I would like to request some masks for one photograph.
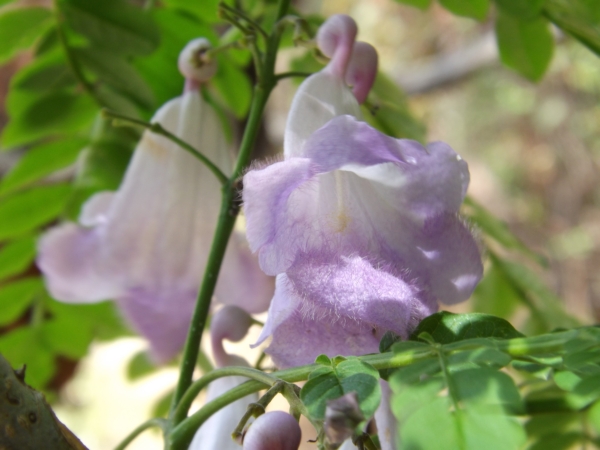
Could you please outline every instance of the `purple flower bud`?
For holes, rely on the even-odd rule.
[[[275,411],[264,414],[258,417],[248,430],[243,441],[243,450],[297,450],[300,444],[301,438],[301,431],[297,421],[291,415],[281,411]]]

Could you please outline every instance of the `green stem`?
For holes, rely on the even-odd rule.
[[[233,366],[216,369],[208,373],[192,384],[191,384],[177,406],[173,415],[173,422],[176,424],[182,421],[186,417],[190,407],[198,394],[211,382],[219,378],[230,376],[243,376],[257,381],[265,385],[270,386],[278,382],[279,379],[254,368]]]
[[[147,129],[154,133],[165,137],[178,145],[183,149],[198,159],[212,172],[222,185],[228,183],[228,178],[212,161],[192,146],[167,130],[158,122],[152,123],[145,122],[141,120],[133,118],[106,109],[102,109],[102,116],[106,118],[113,119],[113,126],[139,126]]]
[[[54,0],[53,5],[57,34],[58,38],[67,59],[67,62],[73,74],[83,88],[94,100],[100,107],[104,106],[103,103],[97,94],[94,85],[87,80],[80,65],[70,47],[68,41],[64,28],[64,24],[65,20],[61,12],[59,4],[59,0]]]
[[[241,19],[245,21],[261,34],[266,42],[269,38],[269,36],[263,28],[254,20],[247,15],[242,11],[240,9],[236,8],[230,6],[225,3],[220,3],[218,7],[227,11]]]
[[[179,378],[170,411],[174,412],[178,404],[191,384],[203,331],[208,315],[210,304],[229,237],[233,229],[239,209],[239,196],[237,180],[249,164],[255,140],[257,136],[265,106],[272,90],[276,84],[274,73],[276,56],[278,49],[282,31],[276,26],[267,43],[267,47],[261,73],[263,77],[259,79],[255,87],[248,120],[241,143],[240,150],[233,173],[228,182],[223,187],[223,194],[221,210],[206,267],[185,345]],[[276,22],[285,15],[291,0],[280,0]]]
[[[116,446],[114,450],[123,450],[136,438],[144,431],[150,428],[157,427],[161,428],[164,431],[166,428],[166,420],[162,418],[154,418],[145,422],[139,426],[128,435],[120,444]]]
[[[278,73],[275,77],[277,81],[279,81],[286,78],[299,77],[304,77],[304,78],[308,77],[314,73],[307,72],[295,71],[289,71],[291,72],[286,72],[279,74]]]

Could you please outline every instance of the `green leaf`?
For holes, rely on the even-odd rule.
[[[64,168],[74,163],[80,151],[86,143],[85,139],[75,139],[56,141],[40,145],[30,149],[6,175],[0,182],[0,195],[5,195],[41,179],[60,169]]]
[[[401,337],[390,331],[387,331],[382,338],[379,344],[379,352],[382,353],[386,352],[390,350],[393,344],[397,343],[402,341]]]
[[[392,80],[381,72],[378,72],[375,82],[367,100],[366,104],[362,107],[365,118],[371,125],[388,135],[398,138],[405,138],[417,140],[421,142],[425,141],[426,128],[424,124],[413,117],[410,112],[408,103],[405,95],[401,88]]]
[[[47,223],[57,217],[63,210],[69,198],[71,191],[71,186],[64,184],[56,184],[58,185],[44,186],[30,189],[24,192],[13,195],[0,202],[0,240],[4,240],[21,236]]]
[[[598,433],[600,433],[600,400],[599,402],[595,402],[593,406],[588,410],[588,416],[589,422],[596,431]]]
[[[152,362],[147,352],[143,350],[138,352],[132,357],[127,366],[127,379],[133,381],[150,374],[156,371],[157,369],[156,365]]]
[[[355,357],[349,357],[334,367],[322,366],[311,373],[308,380],[301,390],[300,397],[307,408],[312,418],[316,420],[324,420],[326,401],[338,398],[352,391],[357,393],[361,410],[365,417],[371,417],[379,405],[381,398],[381,391],[378,372],[370,365],[361,361]]]
[[[418,335],[422,332],[429,332],[436,342],[445,344],[467,339],[492,337],[502,339],[508,339],[523,336],[508,322],[504,319],[486,314],[476,313],[456,314],[445,311],[441,311],[427,317],[421,321],[410,337],[411,340],[418,340]]]
[[[596,0],[546,0],[544,7],[545,15],[556,25],[577,39],[598,55],[600,56],[600,9]]]
[[[519,414],[523,413],[524,406],[520,394],[511,377],[504,373],[490,368],[476,368],[466,370],[458,371],[452,375],[452,379],[457,395],[465,405],[474,403],[479,405],[481,410],[492,407],[500,406],[507,412],[514,414]]]
[[[62,51],[58,50],[47,53],[42,56],[37,58],[29,64],[25,66],[15,75],[11,81],[11,88],[15,89],[35,91],[52,91],[75,86],[77,81],[69,67]]]
[[[431,0],[395,0],[399,3],[405,4],[411,6],[416,7],[423,10],[427,9],[430,5],[431,4]]]
[[[322,365],[329,366],[333,365],[332,364],[331,360],[327,355],[323,354],[321,354],[315,359],[315,363]]]
[[[572,353],[570,352],[565,355],[563,359],[564,366],[582,376],[600,374],[600,348],[594,348]]]
[[[66,356],[66,357],[77,360],[86,355],[89,345],[93,338],[93,334],[92,329],[89,324],[77,317],[73,317],[68,315],[59,315],[45,322],[40,328],[41,337],[44,341],[47,347],[57,354]]]
[[[252,86],[247,76],[244,71],[233,64],[228,58],[221,57],[217,60],[219,64],[217,73],[213,79],[213,83],[225,104],[229,107],[236,117],[240,118],[244,118],[248,111],[252,97]]]
[[[48,29],[52,22],[52,13],[50,9],[39,7],[6,9],[0,12],[0,64],[13,57],[20,50],[26,49],[32,45],[38,37]]]
[[[10,362],[13,367],[20,367],[27,365],[25,381],[31,386],[36,389],[42,389],[51,378],[55,371],[55,361],[54,356],[50,350],[45,346],[40,336],[39,330],[33,327],[21,327],[0,336],[0,353]]]
[[[110,51],[92,47],[93,48],[78,49],[73,51],[77,58],[89,69],[99,77],[99,82],[108,84],[117,91],[125,95],[147,110],[151,111],[156,108],[153,92],[139,73],[129,62]]]
[[[156,49],[160,40],[160,35],[157,27],[150,16],[141,9],[123,0],[66,0],[63,4],[68,23],[78,32],[87,37],[95,46],[104,48],[117,54],[126,55],[148,55]]]
[[[34,237],[30,236],[8,242],[0,248],[0,281],[4,281],[4,280],[22,272],[32,264],[36,254],[36,241]]]
[[[486,18],[489,7],[489,0],[439,0],[441,5],[455,15],[470,17],[482,21]]]
[[[583,379],[575,385],[572,391],[572,395],[568,393],[567,400],[577,408],[582,408],[600,399],[600,373]]]
[[[402,369],[393,376],[390,383],[394,394],[391,402],[392,410],[399,423],[399,448],[410,448],[428,450],[439,449],[442,441],[445,448],[474,450],[489,447],[499,450],[510,450],[521,447],[525,440],[525,434],[517,421],[505,414],[505,409],[517,409],[520,405],[520,397],[513,382],[507,375],[488,369],[476,369],[459,372],[452,377],[453,395],[457,396],[456,402],[461,405],[461,410],[452,410],[450,397],[441,397],[440,392],[446,385],[441,375],[430,378],[413,377],[411,381],[400,377]],[[424,432],[424,430],[435,430],[435,433]]]
[[[496,32],[500,56],[503,63],[532,81],[539,81],[549,66],[553,54],[554,40],[547,20],[542,18],[529,21],[521,21],[507,14],[499,13],[496,22]]]
[[[48,297],[47,296],[45,304],[46,307],[54,317],[73,322],[80,322],[82,326],[90,329],[93,337],[102,340],[111,340],[119,337],[132,335],[123,321],[122,316],[115,305],[113,301],[108,301],[90,304],[70,304],[59,302]]]
[[[82,152],[80,169],[77,176],[76,183],[77,187],[92,187],[97,190],[116,190],[119,186],[126,170],[133,150],[126,143],[109,140],[100,140],[92,143],[87,147]]]
[[[165,4],[172,8],[178,8],[192,13],[204,21],[209,23],[213,23],[221,21],[218,15],[218,9],[219,0],[204,0],[200,1],[194,0],[165,0]]]
[[[65,91],[51,91],[42,95],[33,95],[34,99],[24,105],[22,111],[20,106],[17,111],[9,110],[11,118],[2,135],[2,145],[6,147],[14,147],[35,141],[43,137],[75,133],[81,131],[90,126],[94,116],[98,113],[98,108],[88,96]]]
[[[16,320],[23,315],[23,314],[31,304],[35,297],[43,291],[43,284],[40,278],[36,277],[26,278],[4,285],[0,289],[0,326],[6,326],[11,324]]]
[[[495,0],[496,3],[502,11],[513,16],[518,19],[527,20],[533,19],[540,15],[543,6],[546,0]]]
[[[497,369],[501,368],[509,364],[512,360],[510,356],[498,350],[488,347],[483,347],[468,351],[462,351],[449,356],[448,360],[450,365],[450,370],[456,370],[457,366],[471,367],[475,368],[477,367],[488,366]]]
[[[551,430],[546,434],[545,434],[538,440],[528,447],[528,450],[566,450],[574,448],[574,445],[581,440],[581,433],[573,432],[558,433]]]

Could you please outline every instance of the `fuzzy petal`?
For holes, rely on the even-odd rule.
[[[298,263],[285,274],[279,276],[267,322],[261,339],[273,333],[273,339],[267,351],[279,367],[311,363],[319,354],[324,353],[332,357],[338,355],[357,355],[378,351],[378,344],[384,332],[390,330],[406,338],[408,329],[414,327],[419,319],[435,311],[438,307],[433,300],[427,302],[425,294],[401,279],[401,274],[394,274],[392,269],[377,265],[358,257],[328,257],[324,255],[304,255],[304,261]]]
[[[263,169],[249,172],[244,179],[248,239],[253,250],[258,250],[261,267],[266,273],[275,275],[288,270],[308,255],[339,254],[360,256],[386,262],[394,267],[406,269],[411,276],[421,278],[423,290],[430,290],[437,299],[445,303],[455,303],[468,298],[483,273],[478,247],[469,230],[456,215],[465,193],[469,178],[467,165],[450,147],[442,143],[433,143],[426,148],[414,141],[393,139],[348,116],[339,116],[312,135],[305,148],[305,158],[291,158]]]

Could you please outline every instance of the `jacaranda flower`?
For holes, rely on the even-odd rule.
[[[93,302],[108,299],[116,300],[122,313],[135,329],[150,341],[153,355],[158,362],[164,362],[174,357],[184,343],[220,208],[220,185],[214,176],[201,162],[166,138],[146,130],[134,154],[119,190],[96,194],[83,207],[78,224],[67,223],[49,231],[40,241],[38,264],[44,274],[50,293],[57,299],[67,302]],[[227,143],[217,114],[203,98],[198,87],[216,72],[210,64],[197,67],[192,60],[208,48],[208,41],[200,39],[191,42],[180,57],[180,67],[186,79],[186,88],[183,95],[168,102],[158,110],[152,120],[201,151],[226,174],[231,173],[232,164]],[[252,313],[266,310],[272,292],[268,278],[261,273],[242,236],[234,235],[228,247],[215,295],[223,303],[237,305]]]
[[[355,26],[350,17],[334,16],[319,30],[318,45],[332,60],[324,70],[308,78],[300,87],[293,102],[284,139],[284,161],[248,172],[244,178],[244,199],[248,238],[252,250],[258,252],[261,268],[268,274],[277,276],[275,293],[259,343],[272,335],[272,341],[266,350],[280,367],[311,363],[321,352],[330,355],[358,355],[377,351],[380,338],[388,330],[405,338],[421,319],[437,310],[439,302],[450,304],[468,299],[482,274],[480,252],[471,232],[458,215],[469,181],[468,165],[446,144],[438,142],[423,146],[416,141],[390,138],[361,120],[357,98],[364,99],[370,88],[376,69],[376,57],[366,44],[354,44]],[[354,96],[347,86],[352,81]]]

